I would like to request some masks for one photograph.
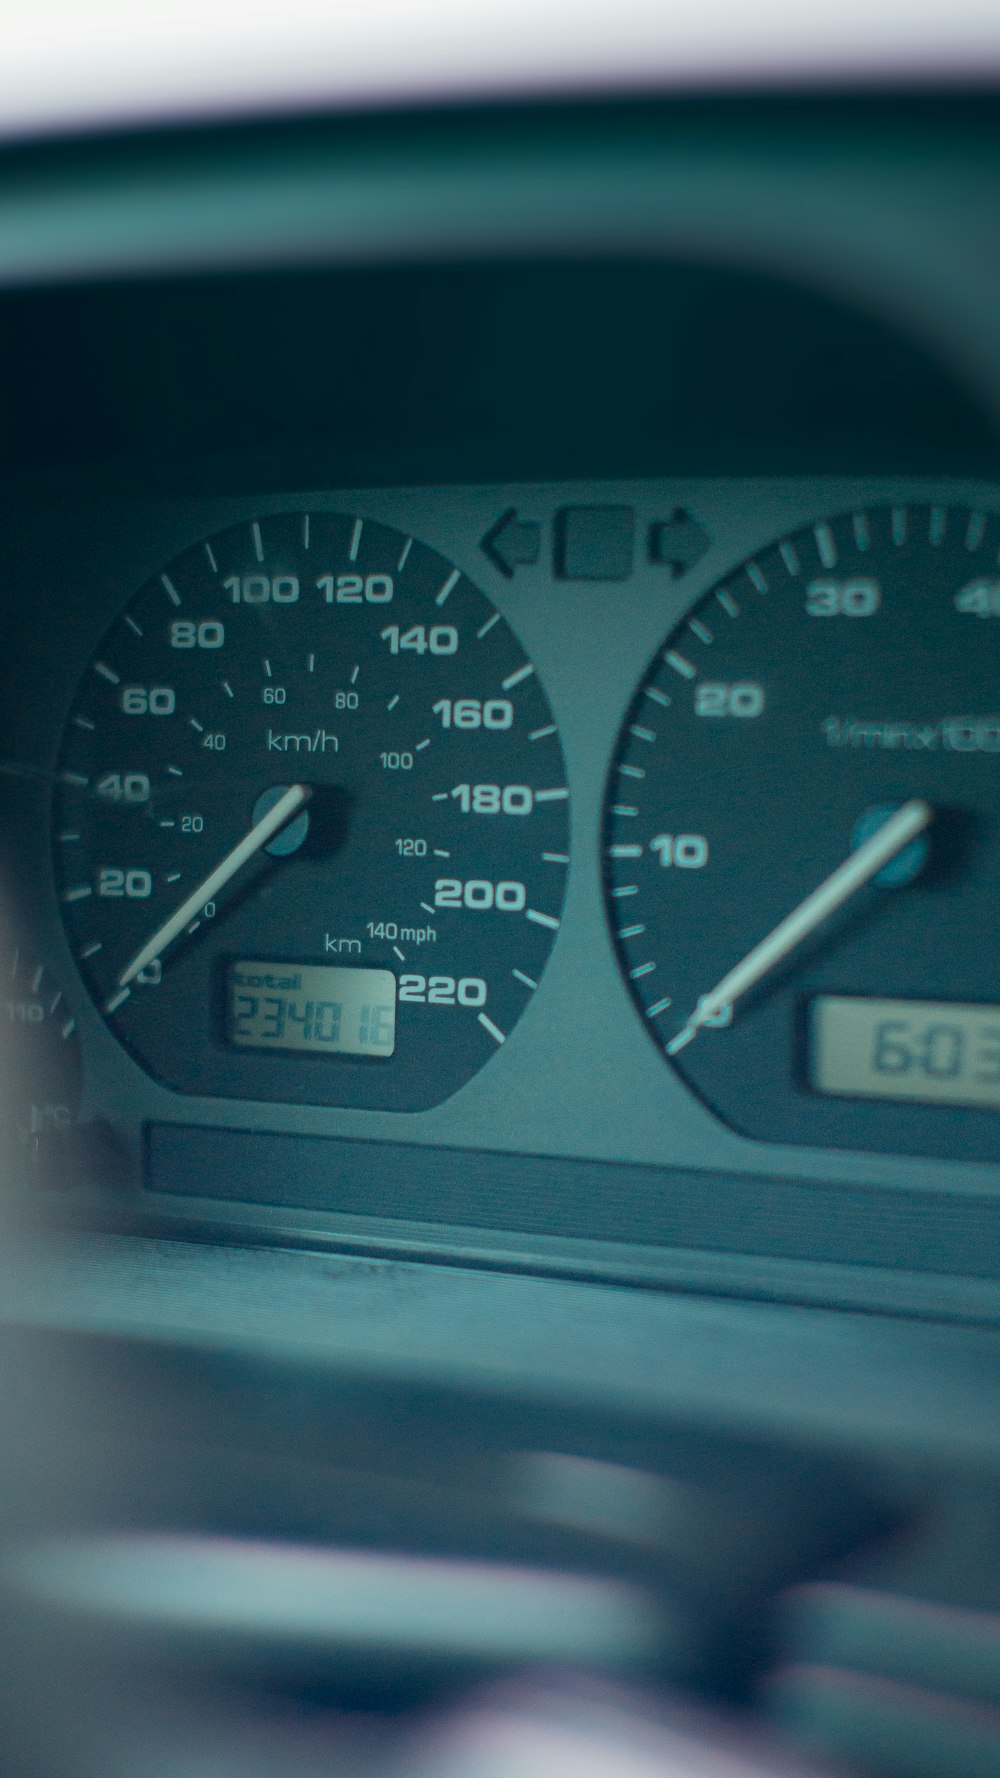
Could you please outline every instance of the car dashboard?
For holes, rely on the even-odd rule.
[[[375,1770],[452,1769],[419,1738],[462,1686],[599,1671],[610,1715],[573,1693],[474,1693],[506,1723],[586,1721],[597,1745],[623,1709],[716,1711],[769,1742],[760,1760],[813,1756],[898,1776],[997,1769],[997,1318],[1000,1301],[1000,1005],[993,934],[1000,741],[1000,332],[994,306],[1000,137],[990,96],[868,95],[456,108],[7,147],[0,171],[0,520],[4,1258],[11,1500],[2,1586],[25,1631],[16,1748],[55,1710],[29,1651],[63,1645],[74,1684],[101,1700],[111,1671],[137,1669],[171,1722],[214,1685],[209,1738],[303,1701]],[[300,1722],[273,1769],[308,1769]],[[95,1708],[95,1770],[113,1761]]]

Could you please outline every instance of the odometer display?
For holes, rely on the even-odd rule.
[[[286,963],[241,961],[229,965],[227,1037],[237,1047],[334,1055],[348,1054],[388,1058],[394,1050],[396,999],[396,980],[390,970],[332,968],[327,966],[290,966]]]
[[[989,1159],[1000,1150],[994,1047],[999,989],[994,935],[1000,840],[1000,521],[969,507],[901,503],[820,520],[764,549],[709,592],[659,649],[626,717],[609,782],[605,820],[606,904],[623,972],[648,1030],[689,1085],[736,1130],[764,1140]]]
[[[532,664],[501,614],[459,568],[417,540],[363,517],[317,511],[263,515],[192,546],[140,589],[99,644],[66,724],[53,813],[57,880],[70,943],[96,1003],[120,1039],[156,1079],[183,1092],[412,1110],[441,1102],[471,1077],[508,1037],[537,986],[559,927],[568,866],[568,791],[557,728]],[[236,974],[258,957],[303,979],[283,1011],[235,1011]],[[315,984],[323,970],[390,976],[399,989],[362,997],[334,1040],[329,1008],[317,1026],[317,1005],[338,999]],[[365,1022],[364,1004],[395,1008]]]

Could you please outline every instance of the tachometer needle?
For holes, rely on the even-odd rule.
[[[699,1029],[743,996],[929,825],[934,813],[932,806],[920,798],[907,801],[866,840],[705,995],[680,1032],[665,1046],[669,1055],[677,1054],[695,1037]]]
[[[131,960],[119,977],[119,987],[126,987],[141,971],[149,966],[184,929],[206,903],[212,900],[239,870],[274,837],[311,795],[310,787],[297,784],[290,787],[163,924]]]

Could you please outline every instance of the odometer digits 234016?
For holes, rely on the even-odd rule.
[[[67,722],[55,794],[54,839],[58,887],[71,945],[95,1001],[117,1036],[156,1079],[186,1093],[409,1110],[435,1105],[467,1081],[506,1040],[537,987],[559,926],[568,862],[568,791],[557,728],[532,664],[500,613],[460,570],[422,542],[368,519],[326,511],[262,515],[191,546],[141,588],[99,644]]]

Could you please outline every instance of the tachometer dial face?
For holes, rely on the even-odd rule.
[[[444,1100],[483,1066],[508,1037],[537,986],[559,927],[568,863],[568,790],[557,728],[532,664],[501,614],[454,565],[420,542],[366,518],[318,512],[262,516],[194,545],[142,588],[102,640],[81,685],[65,731],[54,809],[56,873],[69,940],[94,999],[116,1034],[156,1079],[181,1091],[297,1102],[416,1110]]]
[[[809,527],[763,551],[710,592],[659,650],[627,716],[610,776],[605,823],[607,908],[625,977],[648,1030],[687,1082],[735,1129],[761,1139],[990,1159],[1000,1150],[1000,955],[994,937],[1000,858],[1000,520],[969,508],[912,505],[850,513]]]

